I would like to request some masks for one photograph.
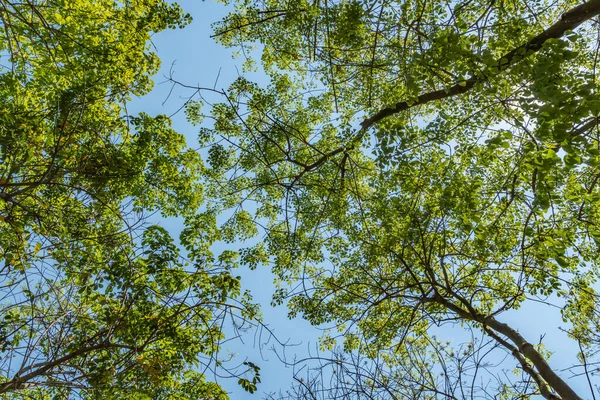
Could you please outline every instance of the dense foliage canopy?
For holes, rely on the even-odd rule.
[[[279,278],[274,302],[288,304],[291,316],[301,315],[313,324],[332,327],[322,339],[323,350],[341,345],[342,355],[333,362],[334,381],[304,380],[289,395],[304,398],[528,398],[537,394],[549,399],[575,399],[600,393],[595,379],[600,363],[600,303],[598,295],[600,224],[598,54],[600,1],[441,0],[385,1],[357,0],[265,1],[234,1],[235,10],[215,26],[215,39],[251,57],[253,45],[259,44],[261,65],[272,81],[266,88],[240,77],[224,94],[226,100],[211,107],[214,129],[202,128],[200,138],[212,143],[206,176],[212,188],[206,192],[222,210],[234,208],[233,222],[257,224],[265,239],[244,251],[247,264],[268,263]],[[580,354],[566,371],[554,368],[550,350],[503,321],[503,316],[533,302],[538,313],[559,309],[568,338],[579,346]],[[464,331],[465,342],[445,343],[441,326],[448,332]],[[199,103],[190,101],[187,110],[192,123],[200,116]],[[568,376],[584,376],[576,391]],[[539,326],[539,335],[559,327]],[[245,65],[251,69],[257,60],[248,59]]]
[[[128,115],[127,104],[131,97],[148,93],[161,61],[150,49],[150,34],[186,25],[191,19],[176,5],[160,0],[136,0],[120,2],[109,0],[30,0],[21,2],[0,1],[0,50],[2,61],[0,77],[0,398],[161,398],[178,399],[227,397],[218,385],[203,381],[206,368],[216,368],[224,317],[235,309],[248,313],[246,297],[233,301],[240,293],[239,280],[228,271],[236,260],[231,254],[214,261],[207,249],[216,237],[210,231],[211,221],[197,214],[203,197],[199,180],[203,165],[199,154],[187,148],[184,137],[173,130],[167,116]],[[181,242],[184,254],[162,226],[149,226],[147,218],[156,211],[165,217],[181,216],[187,224]]]
[[[226,318],[235,330],[258,323],[258,311],[231,270],[241,263],[251,268],[268,265],[277,276],[274,304],[286,304],[290,314],[327,329],[320,342],[324,356],[313,370],[283,395],[294,398],[414,398],[575,399],[600,395],[596,381],[600,367],[600,185],[600,99],[597,70],[600,47],[600,0],[409,0],[234,0],[228,17],[214,25],[214,38],[226,47],[241,48],[247,71],[260,65],[271,81],[264,87],[240,76],[226,91],[173,82],[194,91],[184,110],[190,123],[200,126],[199,141],[209,149],[205,154],[190,149],[165,115],[128,114],[129,98],[149,93],[160,62],[148,43],[152,34],[191,22],[178,5],[159,0],[30,0],[15,2],[1,0],[0,5],[0,305],[0,398],[119,398],[162,399],[227,398],[225,391],[205,378],[206,371],[224,367],[220,352]],[[509,316],[527,317],[555,309],[562,319],[538,327],[540,336],[559,328],[580,351],[566,369],[560,368],[543,342],[506,323]],[[244,361],[239,385],[252,394],[260,381],[259,366]],[[162,226],[149,224],[153,212],[164,218],[179,217],[183,225],[179,243]],[[216,242],[246,246],[212,254]],[[208,90],[222,99],[208,106],[199,98]]]

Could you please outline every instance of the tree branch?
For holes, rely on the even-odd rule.
[[[475,315],[461,308],[444,298],[437,293],[433,298],[423,300],[440,304],[459,315],[463,319],[475,321],[482,323],[486,332],[488,327],[510,339],[514,344],[520,353],[532,362],[539,374],[548,385],[559,394],[561,399],[566,400],[582,400],[564,380],[555,373],[541,354],[536,350],[534,346],[510,326],[497,320],[492,316]]]
[[[530,366],[524,356],[520,353],[518,349],[496,334],[488,328],[484,327],[485,332],[504,347],[511,352],[511,353],[519,362],[523,370],[532,377],[538,386],[543,397],[549,400],[560,400],[560,398],[551,392],[547,384],[537,371]]]
[[[526,43],[514,49],[501,57],[497,62],[497,66],[499,71],[505,70],[527,57],[540,50],[545,42],[553,38],[560,38],[568,31],[575,29],[584,22],[600,14],[600,0],[592,0],[575,7],[563,14],[560,20],[541,33],[530,40]],[[470,90],[478,83],[485,81],[485,74],[480,72],[475,74],[464,81],[462,81],[449,88],[425,93],[419,96],[416,101],[410,103],[406,101],[400,102],[394,106],[382,109],[370,117],[365,119],[361,123],[361,131],[365,131],[385,118],[409,109],[416,106],[462,94]]]
[[[25,369],[21,371],[11,380],[0,384],[0,394],[16,390],[26,389],[34,385],[29,381],[43,375],[52,369],[73,359],[96,350],[99,350],[113,348],[126,348],[130,350],[135,350],[129,346],[105,342],[95,345],[82,348],[50,362],[38,364],[39,368],[25,375],[21,376],[20,373],[29,369]]]
[[[561,379],[552,369],[541,355],[532,344],[526,341],[518,332],[508,325],[498,321],[493,317],[487,317],[482,322],[496,331],[509,338],[517,347],[520,353],[529,359],[546,382],[560,395],[562,399],[577,400],[581,399],[571,388],[568,384]]]

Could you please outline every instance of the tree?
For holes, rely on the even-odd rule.
[[[205,382],[204,373],[224,362],[218,354],[226,318],[233,318],[238,329],[256,314],[247,295],[241,295],[239,279],[231,274],[236,255],[229,251],[216,260],[208,249],[217,238],[211,219],[198,212],[203,192],[198,179],[204,166],[198,154],[187,147],[183,136],[172,129],[167,116],[128,115],[127,103],[131,96],[142,96],[152,88],[152,75],[158,71],[159,60],[148,45],[152,33],[183,26],[191,19],[176,5],[160,0],[136,0],[121,2],[98,0],[29,0],[21,2],[0,2],[0,49],[4,61],[0,75],[0,300],[0,398],[51,398],[79,396],[83,398],[226,398],[225,392],[215,383]],[[151,213],[182,217],[185,225],[181,238],[184,254],[164,228],[146,222]]]
[[[292,316],[299,314],[315,325],[329,324],[331,330],[321,340],[322,349],[334,348],[338,331],[346,357],[368,358],[385,379],[350,369],[363,388],[352,396],[371,398],[376,388],[389,398],[528,398],[537,394],[549,399],[574,399],[600,392],[593,380],[600,362],[600,305],[597,290],[600,230],[598,114],[600,110],[597,73],[599,1],[410,1],[235,1],[235,11],[215,26],[215,38],[225,45],[250,50],[257,41],[261,46],[261,62],[272,83],[264,89],[242,77],[222,93],[226,100],[210,108],[215,128],[201,130],[200,139],[212,144],[205,173],[215,210],[233,209],[233,215],[224,227],[254,224],[263,228],[264,240],[243,251],[242,261],[252,266],[269,263],[279,279],[274,303],[287,303]],[[505,315],[533,302],[540,310],[559,309],[568,337],[580,346],[580,354],[567,371],[587,378],[575,389],[541,344],[502,321]],[[461,352],[435,337],[440,325],[481,333],[483,340],[466,340]],[[484,366],[477,361],[486,344],[502,363]],[[188,119],[193,122],[200,117],[199,102],[187,102]],[[305,387],[298,397],[311,398],[316,394]],[[540,335],[557,326],[540,326]],[[474,367],[465,370],[465,356]],[[443,359],[457,366],[449,370]]]

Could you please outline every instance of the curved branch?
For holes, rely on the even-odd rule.
[[[432,298],[423,299],[424,301],[437,303],[442,305],[462,318],[466,320],[476,321],[482,324],[484,329],[489,333],[488,327],[503,335],[513,342],[519,354],[527,358],[532,363],[539,374],[548,385],[564,400],[582,400],[567,383],[555,373],[541,354],[517,331],[505,323],[498,321],[492,316],[486,316],[478,314],[474,314],[461,308],[439,295],[436,295]],[[537,377],[531,375],[534,379]]]
[[[16,390],[28,389],[32,384],[30,381],[40,376],[42,376],[54,368],[75,358],[97,350],[100,350],[112,348],[125,348],[131,350],[135,350],[132,347],[113,343],[101,343],[99,344],[81,348],[55,360],[44,363],[37,364],[37,369],[25,375],[21,376],[20,373],[30,369],[24,369],[11,380],[0,384],[0,394]]]
[[[561,37],[568,31],[575,29],[584,22],[600,14],[600,0],[592,0],[573,8],[562,15],[561,19],[547,29],[528,41],[528,42],[514,49],[501,57],[497,62],[497,67],[499,71],[505,70],[522,60],[540,50],[545,42],[552,38],[556,39]],[[361,131],[365,131],[385,118],[409,109],[416,106],[426,104],[430,102],[456,96],[469,91],[478,83],[485,81],[485,73],[479,72],[464,81],[462,81],[449,88],[425,93],[419,96],[416,101],[410,103],[406,101],[400,102],[394,106],[382,109],[370,117],[365,119],[361,123]]]

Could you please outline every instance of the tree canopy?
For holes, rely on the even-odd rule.
[[[597,72],[600,1],[423,1],[234,1],[235,10],[215,26],[215,39],[250,56],[257,43],[259,56],[245,64],[250,70],[258,61],[272,82],[264,88],[241,77],[222,93],[226,100],[211,107],[214,127],[201,129],[200,139],[212,143],[206,174],[208,193],[217,210],[235,209],[230,222],[258,225],[265,240],[244,250],[243,262],[268,264],[277,275],[279,288],[272,302],[288,304],[291,316],[300,315],[316,325],[332,327],[321,341],[323,350],[340,345],[343,355],[332,363],[334,369],[357,357],[372,360],[369,374],[358,362],[328,388],[323,381],[301,381],[290,397],[417,398],[528,398],[537,394],[549,399],[577,399],[600,393],[594,380],[600,360],[598,287],[600,226],[598,114],[600,110]],[[567,336],[581,348],[578,358],[565,372],[553,366],[552,350],[503,322],[504,315],[534,302],[540,310],[559,309]],[[439,340],[439,327],[451,325],[473,336],[462,345]],[[199,115],[199,104],[190,100],[187,113],[193,123]],[[577,392],[568,379],[573,374],[585,377]],[[557,326],[541,326],[540,335]],[[491,363],[508,356],[506,363]]]
[[[0,52],[3,61],[0,72],[0,351],[0,398],[150,398],[154,399],[225,398],[226,394],[217,384],[204,381],[206,369],[216,369],[225,316],[235,313],[240,319],[251,314],[248,296],[242,297],[238,278],[229,273],[236,259],[231,255],[212,260],[208,247],[216,237],[210,232],[211,221],[198,213],[204,195],[199,181],[203,165],[200,155],[188,148],[183,135],[172,130],[170,119],[163,115],[130,115],[126,109],[129,98],[150,92],[160,61],[149,45],[151,34],[187,25],[191,19],[178,5],[159,0],[108,1],[103,0],[32,0],[21,2],[0,2]],[[152,213],[183,217],[186,227],[179,246],[163,227],[147,222]]]
[[[184,106],[187,120],[200,128],[199,141],[208,151],[191,150],[166,115],[130,114],[126,108],[132,96],[148,94],[161,61],[149,45],[152,34],[186,25],[192,20],[178,5],[161,0],[31,0],[0,3],[0,251],[0,398],[56,398],[225,399],[228,395],[217,383],[206,381],[206,371],[224,368],[220,351],[227,319],[235,330],[260,324],[259,310],[231,270],[241,264],[253,269],[265,265],[276,274],[274,305],[287,305],[290,317],[299,316],[326,330],[319,343],[323,352],[318,368],[281,395],[288,398],[493,399],[580,399],[600,395],[596,378],[600,369],[600,252],[600,144],[597,64],[600,47],[600,0],[461,0],[299,0],[225,1],[233,11],[213,26],[215,40],[244,54],[246,72],[261,67],[271,83],[262,86],[242,76],[222,91],[172,81],[194,93]],[[559,367],[541,338],[547,331],[561,329],[580,351],[567,368]],[[509,315],[528,316],[557,310],[564,325],[538,326],[540,337],[530,337],[506,322]],[[249,394],[258,390],[260,365],[245,361],[238,382]],[[177,242],[162,225],[150,223],[153,213],[165,218],[179,217],[184,227]],[[200,98],[208,90],[222,99],[211,105]],[[230,247],[215,254],[215,243]]]

